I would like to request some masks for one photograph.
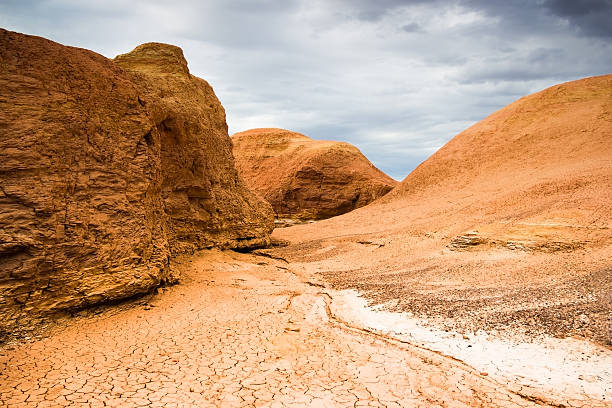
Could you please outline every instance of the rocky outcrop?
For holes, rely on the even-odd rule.
[[[146,45],[119,59],[119,65],[91,51],[64,46],[41,38],[0,30],[0,336],[18,327],[27,327],[35,317],[56,311],[77,308],[143,293],[173,278],[168,267],[171,255],[203,247],[218,246],[229,247],[258,246],[267,243],[272,226],[272,212],[268,205],[254,196],[239,180],[233,162],[223,108],[207,83],[190,75],[179,48],[158,44]]]
[[[457,251],[468,250],[476,248],[485,250],[489,250],[493,247],[530,252],[545,252],[549,253],[558,252],[571,252],[584,247],[587,242],[574,241],[570,240],[566,241],[559,240],[559,233],[555,238],[557,240],[550,239],[544,228],[540,228],[540,233],[529,235],[526,237],[512,236],[512,239],[507,239],[496,237],[483,236],[476,231],[470,231],[452,238],[447,247],[452,250]]]
[[[487,241],[478,235],[478,233],[474,231],[471,231],[455,237],[449,243],[448,247],[453,250],[462,250],[474,247],[478,245],[485,244]]]
[[[389,192],[398,183],[377,169],[356,147],[346,143],[314,140],[301,134],[281,129],[254,129],[232,135],[237,169],[251,189],[259,194],[271,204],[279,219],[308,220],[327,218],[348,212],[365,205]]]
[[[172,253],[199,248],[215,246],[238,248],[264,246],[268,244],[273,217],[270,207],[247,188],[239,177],[234,164],[231,141],[228,134],[224,108],[207,82],[190,74],[181,49],[167,44],[148,43],[139,46],[130,53],[117,56],[114,63],[135,74],[133,78],[143,92],[141,100],[150,113],[160,136],[162,179],[161,190],[168,219],[167,233]]]

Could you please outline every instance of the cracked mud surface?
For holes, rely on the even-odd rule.
[[[246,406],[297,407],[301,406],[450,407],[506,407],[546,405],[543,401],[530,401],[462,363],[427,350],[401,343],[345,325],[329,313],[329,298],[319,286],[305,284],[280,261],[229,252],[209,251],[183,263],[183,282],[149,299],[148,303],[74,319],[47,332],[44,338],[27,343],[3,345],[0,349],[0,407],[100,406]]]

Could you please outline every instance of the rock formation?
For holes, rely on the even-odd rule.
[[[24,327],[39,315],[124,298],[148,291],[172,277],[168,265],[172,254],[210,246],[237,247],[262,245],[268,242],[272,224],[272,212],[268,205],[248,191],[238,178],[233,162],[223,108],[206,82],[190,75],[180,49],[160,44],[144,45],[114,62],[91,51],[61,45],[41,38],[0,30],[0,337],[19,326]]]
[[[241,248],[267,245],[273,216],[269,206],[248,189],[239,178],[235,166],[223,107],[207,82],[190,74],[181,49],[170,45],[155,43],[148,43],[139,46],[130,53],[117,56],[114,63],[135,74],[135,81],[143,91],[141,102],[146,105],[159,132],[161,145],[162,191],[166,213],[169,218],[167,234],[173,252],[213,246]]]
[[[365,205],[389,192],[398,183],[377,169],[356,147],[347,143],[315,140],[301,134],[281,129],[254,129],[232,135],[237,169],[250,188],[271,203],[279,219],[307,220],[328,218],[345,213]]]

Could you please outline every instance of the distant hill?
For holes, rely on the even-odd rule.
[[[376,203],[338,221],[353,232],[403,228],[440,229],[455,233],[468,229],[483,228],[493,234],[504,233],[505,225],[520,223],[535,224],[524,228],[526,234],[547,235],[582,240],[595,240],[609,226],[612,208],[612,74],[560,84],[520,99],[460,133],[408,175],[395,190]],[[320,226],[312,237],[325,235],[326,231]],[[541,225],[542,230],[538,234],[533,228]],[[330,233],[335,230],[330,221]],[[503,223],[496,227],[491,223]]]
[[[301,134],[281,129],[254,129],[232,135],[237,169],[250,188],[271,203],[278,217],[305,220],[327,218],[348,212],[365,205],[389,192],[398,183],[376,168],[355,146],[342,142],[324,141],[314,140]]]

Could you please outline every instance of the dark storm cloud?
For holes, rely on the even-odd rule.
[[[509,1],[465,0],[461,2],[470,8],[486,11],[489,15],[502,17],[504,21],[511,21],[514,26],[528,25],[537,30],[535,23],[544,24],[545,28],[550,29],[560,21],[566,21],[571,28],[581,35],[600,37],[612,37],[612,0],[547,0],[541,1],[521,0]]]
[[[376,165],[398,180],[461,130],[520,97],[556,83],[609,72],[612,64],[610,1],[518,0],[514,1],[476,0],[226,0],[222,1],[178,0],[171,2],[163,0],[0,0],[0,27],[47,37],[61,43],[89,48],[109,57],[131,50],[140,43],[157,40],[182,46],[192,72],[210,81],[227,111],[230,133],[256,127],[285,127],[317,138],[349,141],[361,149]]]
[[[579,1],[573,0],[547,0],[544,4],[547,9],[555,15],[563,18],[567,18],[570,23],[586,35],[606,37],[612,37],[612,0],[583,0]]]

